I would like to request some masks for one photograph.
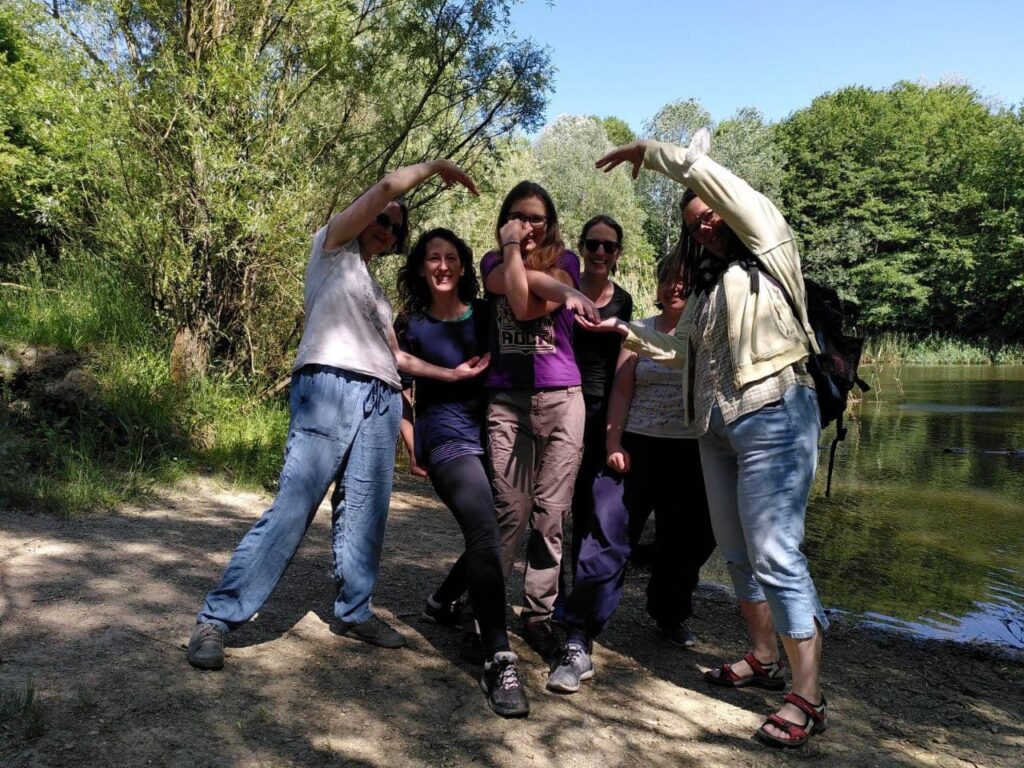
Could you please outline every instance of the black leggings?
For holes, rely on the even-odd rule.
[[[496,652],[510,650],[505,619],[505,589],[502,569],[500,541],[491,487],[482,456],[467,455],[452,459],[430,470],[430,479],[438,495],[452,512],[464,535],[466,549],[454,565],[435,595],[436,600],[447,603],[456,600],[468,589],[474,617],[479,624],[483,648],[490,658]]]

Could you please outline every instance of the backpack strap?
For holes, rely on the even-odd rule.
[[[847,433],[847,429],[844,424],[844,414],[840,413],[836,419],[836,434],[830,445],[828,469],[827,472],[826,497],[830,497],[832,478],[836,453],[839,443],[845,439]]]

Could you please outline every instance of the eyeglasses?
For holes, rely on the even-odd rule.
[[[519,212],[512,212],[508,214],[508,219],[528,223],[533,227],[537,227],[546,223],[548,217],[537,214],[530,214],[530,215]]]
[[[709,208],[699,215],[693,225],[687,229],[688,233],[691,238],[695,238],[703,226],[710,226],[712,220],[716,213],[711,209]]]
[[[401,235],[402,223],[394,222],[386,213],[380,212],[375,219],[376,223],[385,229],[390,231],[395,238],[399,238]]]
[[[583,241],[585,249],[592,253],[598,253],[598,248],[603,247],[605,255],[613,255],[619,252],[621,248],[621,243],[615,241],[594,239],[587,238]]]

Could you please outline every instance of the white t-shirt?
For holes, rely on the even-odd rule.
[[[327,232],[326,225],[314,235],[309,264],[306,270],[304,296],[306,320],[293,371],[309,364],[327,365],[379,379],[396,389],[401,389],[401,384],[388,334],[392,324],[391,306],[383,290],[370,274],[360,255],[358,240],[353,240],[335,250],[327,251],[323,248]]]

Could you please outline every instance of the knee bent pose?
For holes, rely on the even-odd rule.
[[[485,392],[480,378],[445,385],[429,378],[419,377],[405,382],[406,416],[401,429],[414,466],[424,467],[441,500],[450,508],[465,537],[465,550],[440,588],[426,599],[424,619],[442,624],[459,622],[461,594],[468,588],[475,623],[479,625],[484,669],[480,682],[492,710],[505,717],[526,716],[530,707],[517,673],[515,655],[510,649],[505,620],[505,594],[498,529],[482,443]],[[471,249],[450,230],[438,228],[422,234],[399,273],[399,288],[405,310],[396,327],[400,348],[417,357],[444,368],[468,359],[486,358],[489,330],[488,304],[477,299],[478,287]],[[467,632],[468,639],[477,640],[476,632]]]
[[[642,166],[658,171],[688,187],[683,199],[682,277],[693,293],[673,335],[606,322],[603,327],[626,335],[624,347],[682,367],[686,420],[697,432],[714,533],[725,557],[753,647],[743,660],[706,672],[708,683],[732,687],[754,685],[775,689],[786,685],[775,634],[779,634],[793,673],[793,686],[783,705],[755,734],[770,746],[797,747],[828,725],[825,703],[819,684],[821,633],[828,625],[801,549],[808,496],[816,467],[820,425],[813,382],[804,365],[809,353],[818,351],[806,314],[804,285],[794,235],[774,204],[707,156],[709,134],[700,130],[688,148],[650,141],[633,142],[610,153],[596,163],[606,170],[628,161],[637,175]]]
[[[401,417],[399,368],[420,375],[452,381],[478,376],[485,368],[471,362],[452,369],[430,365],[398,350],[391,324],[391,308],[384,292],[368,271],[367,262],[376,255],[402,248],[408,228],[406,207],[395,198],[436,174],[448,184],[459,183],[475,193],[473,181],[448,160],[436,160],[391,172],[315,233],[305,279],[306,323],[293,370],[290,398],[291,416],[278,494],[270,507],[237,546],[218,585],[208,593],[190,638],[187,659],[195,668],[218,669],[224,664],[223,634],[247,622],[265,602],[284,573],[332,482],[334,572],[337,588],[332,628],[340,634],[394,649],[405,644],[400,634],[372,613],[371,596],[376,581],[390,497],[395,445]]]

